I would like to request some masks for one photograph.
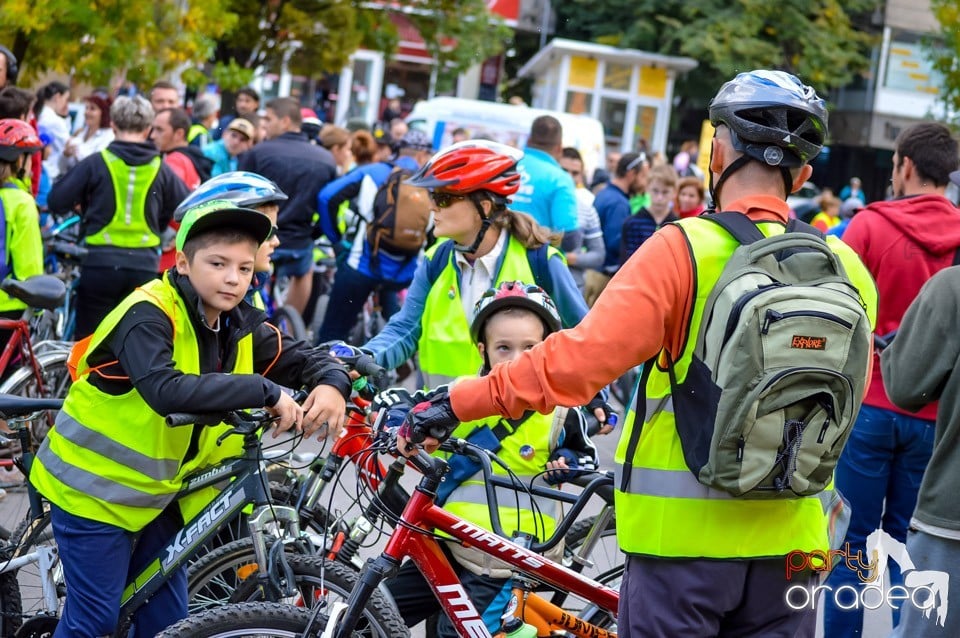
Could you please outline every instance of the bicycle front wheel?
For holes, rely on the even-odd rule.
[[[19,588],[16,576],[12,571],[0,575],[0,636],[7,638],[13,637],[21,626],[23,622],[23,618]]]
[[[302,316],[293,308],[287,305],[277,307],[270,319],[270,323],[277,327],[280,331],[293,337],[298,340],[305,340],[308,336],[307,330]]]
[[[211,609],[199,614],[189,616],[158,634],[158,638],[294,638],[301,635],[308,624],[311,614],[309,610],[282,604],[262,603],[246,603],[248,604],[229,605]]]

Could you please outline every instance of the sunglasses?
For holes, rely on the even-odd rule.
[[[276,236],[279,232],[279,228],[275,225],[273,226],[272,226],[271,230],[266,239],[267,240],[269,240]]]
[[[467,199],[467,195],[461,195],[437,191],[430,191],[430,196],[432,200],[438,208],[443,209],[447,208],[460,201]]]

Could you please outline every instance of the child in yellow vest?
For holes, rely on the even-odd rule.
[[[187,210],[178,232],[176,266],[159,279],[137,289],[105,318],[88,341],[81,342],[75,359],[78,373],[52,431],[40,449],[30,475],[31,482],[51,503],[51,518],[67,585],[66,607],[54,636],[88,638],[112,634],[116,628],[121,595],[129,577],[139,572],[184,523],[174,498],[186,474],[208,456],[216,437],[205,427],[169,428],[163,416],[175,412],[212,412],[265,407],[277,417],[276,433],[292,429],[336,437],[342,425],[351,383],[344,368],[328,355],[284,336],[264,322],[265,315],[242,301],[252,277],[258,247],[270,237],[274,226],[268,216],[215,199]],[[152,636],[186,614],[186,576],[182,568],[134,616],[134,636]],[[282,388],[303,385],[313,389],[301,408]]]
[[[583,416],[578,409],[559,408],[551,414],[527,413],[518,420],[495,418],[461,424],[452,434],[496,452],[523,484],[558,483],[571,477],[575,467],[589,471],[597,468],[597,452],[587,435]],[[503,282],[499,288],[488,290],[476,304],[470,333],[484,362],[479,374],[486,375],[495,365],[512,360],[560,328],[560,318],[550,297],[541,288],[519,282]],[[476,550],[450,543],[443,546],[466,591],[492,634],[500,630],[501,619],[511,595],[512,579],[509,567]],[[445,509],[487,529],[491,526],[482,473],[458,454],[449,458],[451,469],[439,493]],[[559,502],[547,499],[533,498],[523,492],[498,488],[497,493],[500,518],[505,532],[533,535],[541,542],[552,535],[559,517]],[[387,585],[406,623],[412,627],[440,610],[434,597],[422,595],[427,588],[423,575],[408,561]],[[448,618],[441,614],[437,627],[439,638],[451,638],[457,635]],[[494,474],[504,475],[506,471],[494,465]],[[416,402],[426,396],[419,392],[411,399]],[[542,473],[549,470],[546,480]]]

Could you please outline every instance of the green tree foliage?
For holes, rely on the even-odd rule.
[[[417,0],[401,3],[360,3],[337,0],[322,1],[314,0],[230,0],[230,10],[240,17],[237,30],[217,42],[216,61],[223,63],[232,62],[251,69],[261,65],[276,68],[286,58],[293,72],[308,75],[321,71],[336,71],[345,66],[350,56],[359,46],[392,54],[397,48],[399,36],[388,12],[401,10],[421,33],[428,49],[438,60],[442,68],[448,68],[457,73],[482,60],[501,51],[510,31],[501,23],[492,19],[483,0]]]
[[[46,0],[39,4],[31,0],[3,0],[0,12],[0,41],[10,47],[23,65],[22,83],[28,83],[39,74],[49,71],[71,74],[78,80],[94,84],[106,84],[120,76],[147,83],[190,62],[206,60],[213,54],[215,39],[229,32],[236,22],[236,16],[225,11],[226,0],[205,0],[201,3],[178,0],[156,0],[152,2],[130,2],[126,0]]]
[[[502,50],[510,32],[501,22],[492,19],[483,0],[413,0],[401,3],[373,2],[361,3],[348,0],[159,0],[135,3],[128,0],[44,0],[41,7],[33,0],[3,0],[0,15],[0,41],[11,48],[23,64],[25,84],[45,71],[65,72],[80,81],[102,85],[122,77],[146,85],[171,72],[180,70],[187,85],[200,85],[211,75],[224,89],[235,89],[247,83],[258,66],[278,68],[285,59],[293,72],[306,75],[341,69],[359,46],[393,54],[400,38],[388,12],[402,10],[422,33],[429,51],[437,57],[442,68],[454,74]]]
[[[865,14],[877,6],[879,0],[700,0],[696,2],[681,0],[609,0],[599,3],[594,0],[573,0],[555,4],[558,12],[557,35],[695,58],[701,65],[688,79],[687,86],[705,85],[707,92],[715,91],[722,81],[741,71],[757,68],[776,68],[794,73],[821,91],[848,84],[856,74],[868,69],[870,49],[877,41],[876,36],[858,29],[852,19]]]
[[[946,109],[954,126],[960,125],[960,7],[955,0],[931,0],[931,8],[940,25],[940,31],[925,42],[925,49],[935,71],[939,73],[942,79],[940,87],[939,99]]]

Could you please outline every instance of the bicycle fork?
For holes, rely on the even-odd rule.
[[[267,594],[277,594],[283,598],[295,595],[295,578],[293,572],[286,559],[284,545],[286,539],[300,539],[299,515],[294,508],[282,506],[262,507],[250,517],[248,523],[254,551],[258,566],[258,583],[267,600],[272,600],[275,596]],[[278,523],[282,525],[281,534],[268,550],[266,539],[268,532],[267,523]]]

